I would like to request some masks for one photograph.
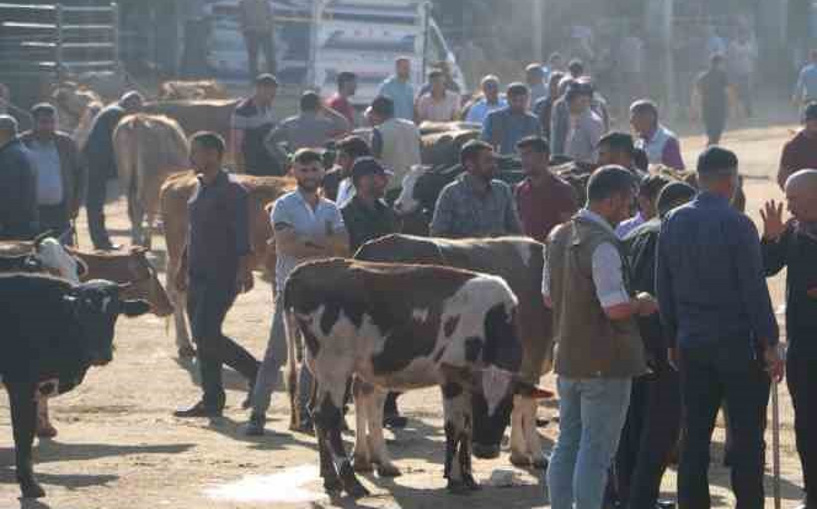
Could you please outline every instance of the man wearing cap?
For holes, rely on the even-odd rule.
[[[804,127],[791,140],[786,143],[783,149],[777,179],[779,186],[784,190],[786,181],[793,173],[803,169],[817,169],[817,102],[811,102],[805,108],[803,118]]]
[[[488,114],[484,123],[480,139],[489,144],[501,155],[512,155],[516,149],[516,144],[524,137],[541,135],[541,127],[537,118],[528,111],[529,93],[527,86],[521,83],[512,83],[507,90],[507,96],[508,106]]]
[[[677,136],[659,122],[658,106],[652,101],[648,100],[640,100],[633,103],[630,108],[630,124],[637,137],[635,147],[644,150],[648,157],[650,164],[661,164],[677,170],[686,170],[681,153],[680,143]]]
[[[273,115],[273,102],[277,93],[278,83],[277,79],[271,74],[262,74],[255,79],[255,90],[253,96],[242,100],[237,106],[231,118],[231,128],[232,152],[236,160],[237,171],[253,175],[282,175],[284,170],[282,163],[276,160],[266,149],[264,145],[264,139],[274,126],[275,122]]]
[[[37,185],[37,175],[27,150],[18,137],[16,120],[8,115],[0,115],[0,240],[10,240],[29,239],[35,236],[38,232]]]
[[[336,145],[336,153],[335,168],[327,172],[322,183],[323,195],[328,199],[335,202],[340,208],[344,205],[354,196],[355,192],[351,177],[353,165],[358,158],[371,156],[371,149],[364,139],[358,136],[349,136],[338,141]]]
[[[638,319],[639,330],[647,355],[649,374],[634,379],[628,415],[621,437],[616,462],[618,497],[622,507],[655,509],[662,480],[671,452],[677,444],[680,428],[681,401],[678,374],[669,364],[667,358],[667,340],[661,326],[658,314]],[[696,189],[682,182],[672,182],[663,187],[657,197],[657,215],[628,234],[623,241],[627,250],[633,290],[637,292],[647,292],[655,296],[655,270],[656,250],[662,219],[673,209],[692,200],[697,193]]]
[[[343,115],[328,107],[323,105],[319,95],[313,91],[307,91],[302,94],[300,101],[300,114],[286,119],[269,133],[264,142],[267,149],[271,154],[281,153],[281,144],[286,145],[286,152],[293,153],[303,148],[322,148],[329,142],[347,133],[350,129],[350,125]]]
[[[89,231],[94,248],[98,250],[114,250],[119,247],[112,244],[105,226],[104,208],[107,191],[107,183],[110,178],[117,176],[117,167],[113,144],[113,133],[119,122],[125,115],[137,113],[141,110],[144,101],[142,95],[135,91],[131,91],[124,94],[120,101],[105,108],[98,114],[90,130],[84,150],[84,155],[88,165],[88,179],[86,201]]]
[[[570,127],[566,140],[565,154],[573,160],[581,163],[596,164],[598,157],[598,143],[605,130],[604,122],[600,116],[595,113],[591,107],[593,92],[592,86],[588,84],[576,83],[569,88],[565,95],[570,115]]]
[[[37,171],[37,195],[39,211],[40,231],[51,231],[59,236],[70,229],[72,220],[76,219],[83,199],[87,182],[86,168],[76,144],[68,134],[56,130],[57,122],[57,110],[50,104],[40,103],[31,108],[31,113],[34,124],[34,129],[21,134],[21,140],[29,150]]]
[[[482,125],[488,114],[494,111],[507,107],[507,100],[500,95],[499,88],[500,85],[498,76],[492,75],[487,75],[482,80],[481,85],[482,97],[471,105],[465,118],[466,122],[474,123]]]
[[[369,241],[398,231],[397,219],[394,213],[383,201],[387,184],[392,173],[388,171],[375,159],[371,157],[360,157],[354,163],[351,173],[351,178],[355,188],[355,195],[342,207],[341,211],[350,241],[350,252],[355,253],[361,245]]]
[[[729,408],[728,426],[733,442],[731,458],[732,484],[739,508],[760,509],[764,507],[764,431],[771,379],[782,380],[783,365],[778,352],[778,329],[766,284],[758,232],[750,218],[729,206],[738,184],[738,159],[732,151],[712,146],[699,156],[697,171],[701,193],[690,203],[672,211],[662,223],[657,254],[656,283],[663,327],[670,346],[670,361],[679,369],[684,409],[681,426],[685,431],[678,474],[678,495],[680,509],[705,509],[711,507],[708,477],[711,437],[718,411],[723,403]]]

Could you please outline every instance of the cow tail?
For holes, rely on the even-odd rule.
[[[290,405],[290,428],[295,429],[298,427],[300,414],[298,407],[297,400],[299,391],[298,382],[297,338],[298,326],[295,314],[294,308],[285,308],[283,313],[285,330],[285,334],[287,345],[287,362],[285,370],[286,387]]]

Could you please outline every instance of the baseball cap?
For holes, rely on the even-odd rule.
[[[361,157],[356,160],[352,168],[351,175],[353,182],[357,182],[362,177],[373,175],[392,176],[393,172],[386,170],[382,164],[373,157]]]

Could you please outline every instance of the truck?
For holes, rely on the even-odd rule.
[[[376,95],[379,84],[394,72],[394,60],[401,56],[411,59],[413,72],[412,80],[417,87],[424,82],[428,68],[444,61],[460,90],[467,90],[463,74],[452,51],[432,15],[430,2],[422,0],[277,0],[271,3],[274,15],[274,45],[277,63],[277,77],[282,84],[317,90],[326,95],[334,92],[336,75],[345,70],[358,75],[358,92],[351,100],[357,107],[369,104]],[[247,81],[248,77],[248,61],[239,24],[238,0],[216,0],[205,6],[206,14],[211,21],[207,47],[207,63],[213,76],[221,80]]]

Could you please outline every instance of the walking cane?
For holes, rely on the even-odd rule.
[[[772,379],[772,423],[773,467],[773,485],[774,505],[775,509],[781,509],[781,485],[780,462],[780,420],[779,409],[778,382]]]

